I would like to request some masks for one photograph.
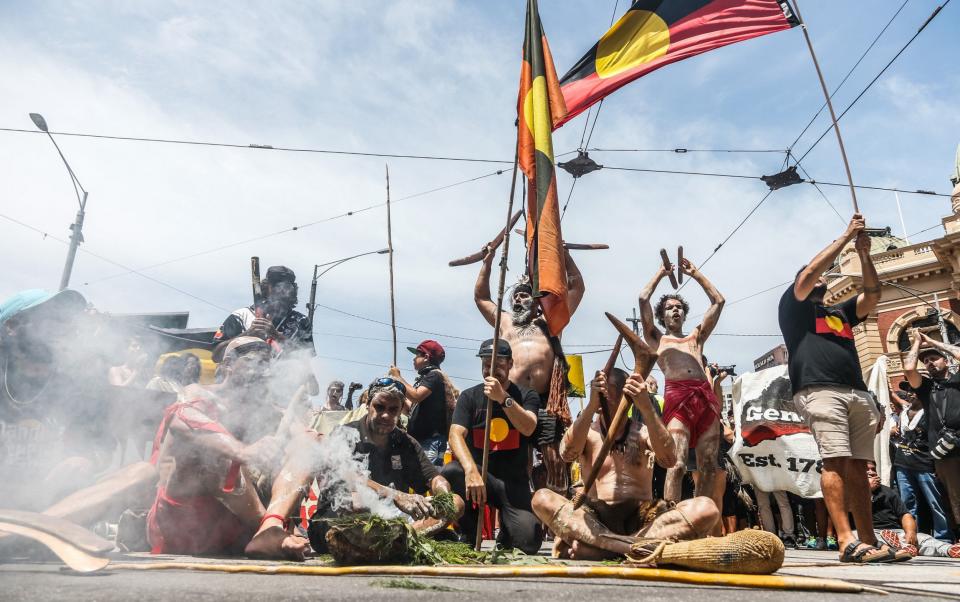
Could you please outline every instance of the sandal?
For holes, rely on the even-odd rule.
[[[882,530],[880,533],[881,547],[885,545],[893,554],[893,562],[904,562],[909,560],[914,557],[920,554],[917,548],[901,540],[899,536],[895,531],[889,530]]]
[[[905,548],[896,548],[882,543],[878,549],[886,552],[889,556],[891,562],[903,562],[911,560],[915,554],[911,553],[911,551]]]
[[[889,548],[885,551],[873,546],[867,546],[859,550],[857,548],[864,544],[859,540],[855,540],[844,548],[843,552],[840,558],[840,563],[873,564],[889,562],[894,560],[895,556]]]

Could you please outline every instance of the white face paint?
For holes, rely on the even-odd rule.
[[[522,326],[529,325],[535,317],[536,302],[532,295],[524,291],[513,294],[513,312],[512,321],[515,326]]]

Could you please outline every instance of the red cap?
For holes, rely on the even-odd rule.
[[[406,347],[409,351],[415,354],[424,354],[432,364],[437,365],[441,364],[445,358],[445,350],[437,341],[431,340],[425,340],[416,347]]]

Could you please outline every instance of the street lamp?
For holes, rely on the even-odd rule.
[[[58,290],[63,290],[68,287],[76,254],[79,244],[83,242],[82,228],[85,214],[85,209],[88,193],[82,186],[50,132],[47,124],[43,116],[37,113],[30,113],[29,116],[38,129],[47,134],[57,150],[69,174],[76,193],[79,207],[74,223],[70,225],[71,235],[70,243]]]
[[[308,311],[308,317],[312,328],[316,305],[315,300],[318,279],[332,269],[343,263],[353,259],[374,254],[379,254],[381,255],[390,253],[389,247],[375,251],[371,251],[320,264],[315,264],[311,284],[310,301],[307,305]],[[328,267],[318,274],[318,268],[328,266]]]

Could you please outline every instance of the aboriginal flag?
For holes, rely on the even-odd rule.
[[[817,311],[815,321],[815,332],[818,334],[826,334],[852,340],[854,337],[850,324],[841,312],[828,311],[825,307],[817,307]]]
[[[562,241],[552,142],[552,131],[566,117],[566,110],[550,50],[540,22],[536,0],[528,0],[518,103],[518,162],[528,180],[527,228],[528,271],[534,296],[538,297],[551,335],[558,335],[569,321],[570,315],[567,300],[565,257]]]
[[[663,66],[730,44],[794,27],[800,23],[787,0],[636,0],[624,15],[604,34],[600,40],[560,81],[568,112],[557,127],[624,85]]]

